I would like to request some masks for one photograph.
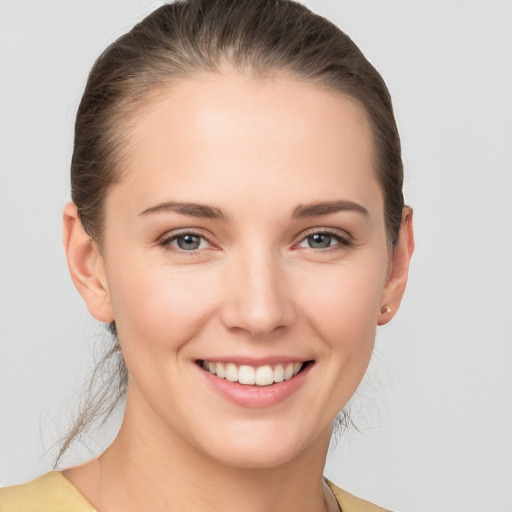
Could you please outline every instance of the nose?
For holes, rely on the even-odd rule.
[[[295,319],[295,311],[293,299],[285,266],[279,256],[269,251],[260,250],[256,252],[249,250],[244,251],[233,257],[226,267],[224,294],[224,300],[222,304],[221,315],[223,323],[228,329],[246,333],[253,337],[261,338],[269,335],[278,330],[291,325]]]

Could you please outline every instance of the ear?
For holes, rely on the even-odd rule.
[[[409,265],[414,249],[413,220],[413,210],[409,207],[405,205],[402,215],[402,220],[398,243],[393,250],[388,278],[383,290],[381,298],[381,308],[378,313],[377,325],[383,325],[390,321],[397,312],[404,294],[408,276]]]
[[[110,299],[108,285],[106,278],[104,262],[97,245],[84,230],[77,213],[77,209],[75,203],[70,203],[65,206],[63,214],[63,241],[71,277],[77,289],[83,298],[91,315],[99,321],[108,323],[114,320]]]

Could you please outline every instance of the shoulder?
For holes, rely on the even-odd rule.
[[[69,512],[71,509],[74,512],[95,512],[95,510],[71,483],[59,472],[53,471],[27,483],[8,487],[0,489],[0,512]]]
[[[341,508],[342,512],[391,512],[387,509],[385,509],[357,497],[339,488],[327,479],[327,483],[333,492]]]

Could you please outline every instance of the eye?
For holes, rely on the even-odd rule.
[[[299,248],[307,248],[319,250],[328,249],[338,246],[344,246],[349,245],[348,240],[337,234],[333,233],[329,231],[323,231],[310,234],[301,241],[298,245]]]
[[[168,249],[186,252],[193,252],[209,248],[211,245],[207,239],[198,234],[190,232],[186,232],[177,234],[176,234],[164,239],[160,244],[161,245]]]

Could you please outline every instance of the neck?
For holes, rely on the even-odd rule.
[[[267,467],[235,467],[213,459],[151,418],[151,410],[141,411],[140,407],[132,407],[128,399],[124,422],[118,436],[106,452],[98,459],[89,465],[90,475],[86,496],[98,510],[131,512],[137,510],[151,510],[155,512],[187,510],[197,512],[216,510],[227,512],[266,512],[288,510],[296,512],[325,511],[336,507],[323,481],[323,470],[330,437],[330,429],[289,461]]]

